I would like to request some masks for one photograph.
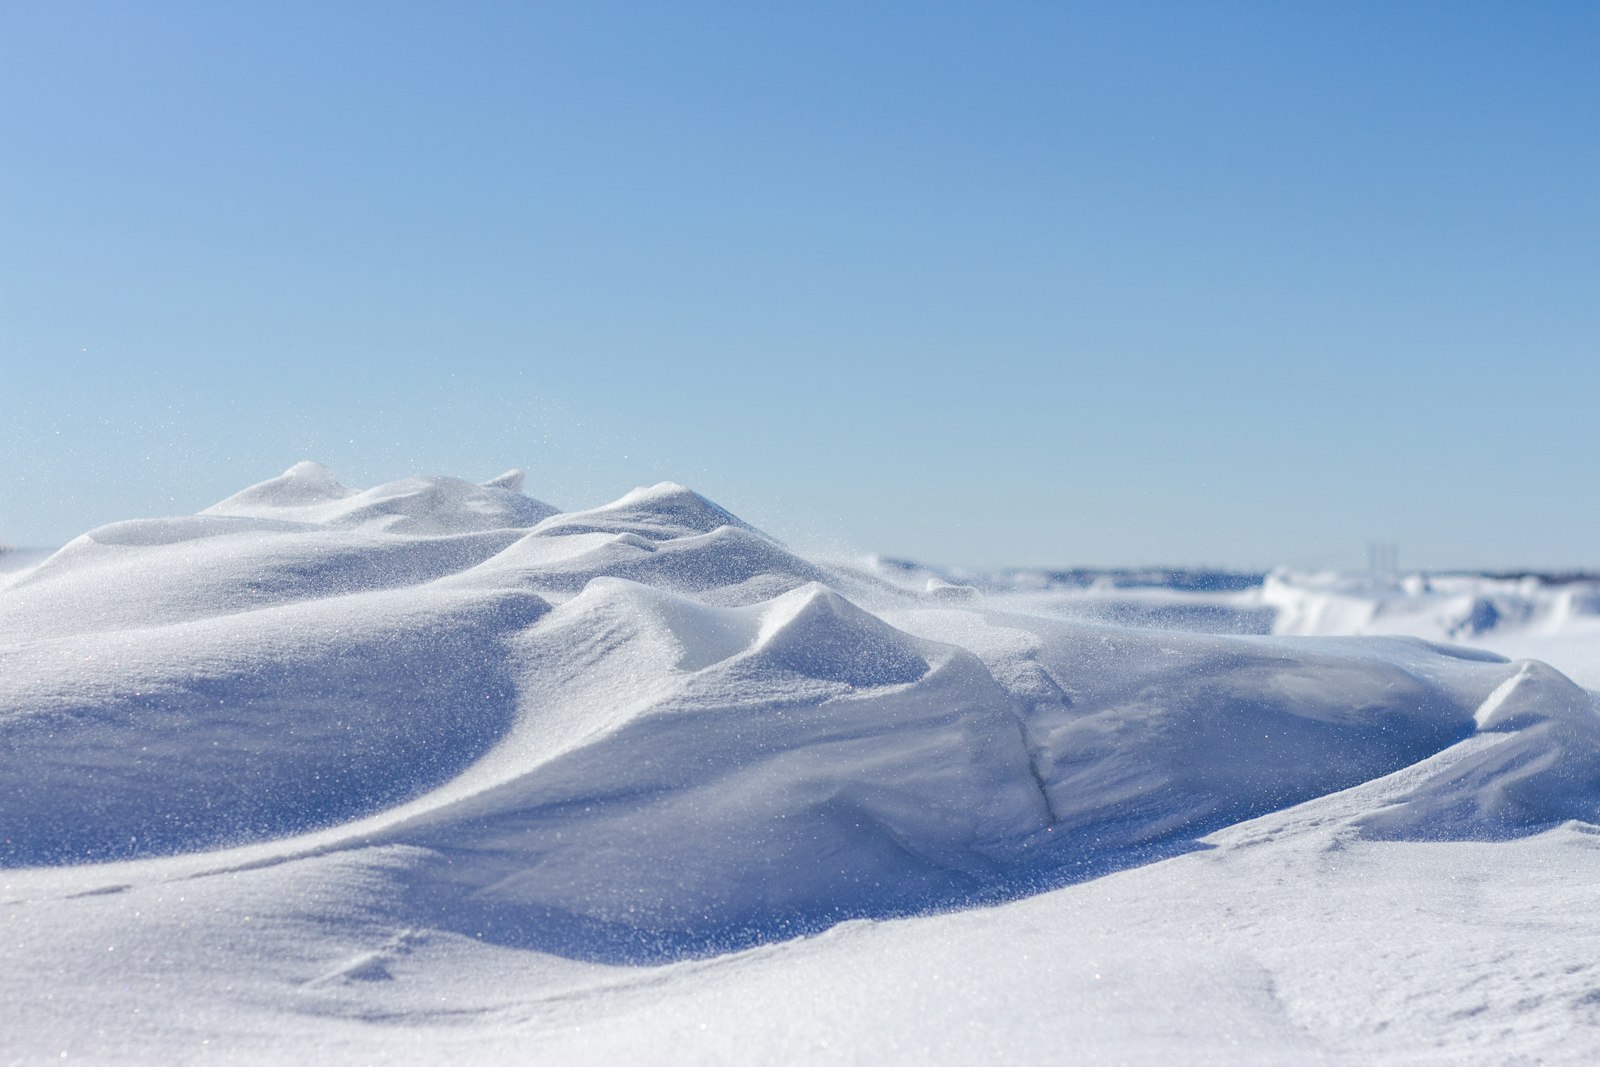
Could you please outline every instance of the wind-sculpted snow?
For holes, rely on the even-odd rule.
[[[522,472],[514,469],[482,485],[445,477],[409,478],[360,492],[340,485],[327,468],[313,462],[301,462],[280,476],[247,489],[205,510],[205,514],[296,520],[340,527],[374,525],[392,533],[430,534],[471,532],[526,527],[557,513],[554,507],[521,494]]]
[[[915,589],[809,561],[681,485],[639,489],[606,506],[566,514],[523,496],[517,471],[480,486],[448,478],[414,478],[362,492],[344,487],[317,464],[301,464],[194,517],[116,523],[83,536],[0,593],[0,863],[15,867],[199,852],[256,841],[250,862],[289,862],[309,853],[372,857],[390,922],[592,959],[635,960],[705,954],[818,929],[845,918],[899,915],[1012,897],[1192,848],[1211,831],[1411,768],[1418,781],[1358,824],[1371,837],[1494,839],[1595,816],[1600,795],[1600,723],[1591,697],[1548,667],[1411,640],[1224,636],[1142,629],[1000,609],[983,591],[940,579]]]
[[[1480,705],[1475,718],[1482,744],[1418,789],[1362,821],[1370,835],[1398,838],[1466,839],[1515,836],[1562,818],[1594,822],[1600,786],[1600,726],[1595,698],[1545,664],[1526,660]]]
[[[454,777],[502,737],[514,715],[514,687],[499,643],[549,609],[540,597],[519,591],[466,595],[443,588],[357,594],[176,624],[22,642],[6,647],[0,683],[0,733],[6,754],[0,780],[0,865],[71,862],[211,848],[335,824],[404,801]]]

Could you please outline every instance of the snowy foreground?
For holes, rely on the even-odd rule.
[[[686,488],[664,484],[568,514],[523,495],[515,472],[485,485],[426,477],[354,492],[308,462],[191,517],[113,523],[0,581],[0,1060],[619,1063],[1149,1063],[1586,1062],[1600,1059],[1600,749],[1600,588],[1582,583],[1275,574],[1231,587],[1064,581],[1039,573],[967,575],[877,560],[838,565],[805,559]]]

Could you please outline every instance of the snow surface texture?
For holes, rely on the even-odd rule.
[[[1141,1059],[1362,1061],[1376,1055],[1583,1058],[1600,1050],[1590,886],[1600,874],[1600,718],[1594,696],[1547,664],[1413,638],[1299,637],[1238,631],[1332,629],[1328,620],[1414,614],[1324,580],[1275,575],[1256,588],[1140,591],[1141,624],[1176,609],[1182,630],[1111,624],[1081,607],[1094,592],[972,585],[954,575],[808,561],[689,489],[666,483],[567,514],[523,495],[519,471],[482,484],[418,477],[358,493],[305,462],[190,518],[128,521],[92,531],[0,586],[0,870],[4,990],[18,1036],[0,1049],[24,1062],[69,1055],[178,1061],[212,1052],[249,1060],[311,1054],[428,1061],[450,1054],[543,1061]],[[1530,863],[1572,872],[1552,913],[1483,903],[1513,896]],[[1575,588],[1555,623],[1569,629],[1594,612]],[[1427,921],[1394,917],[1395,901],[1426,901]],[[1327,931],[1338,920],[1363,923],[1356,947]],[[1408,959],[1374,988],[1371,959]],[[1528,923],[1549,920],[1526,961]],[[1469,946],[1434,943],[1471,928]]]

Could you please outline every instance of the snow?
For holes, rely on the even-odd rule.
[[[1600,977],[1591,888],[1600,878],[1600,713],[1600,591],[1591,584],[1473,576],[972,574],[890,562],[808,560],[688,488],[667,482],[573,513],[524,497],[520,470],[482,483],[422,476],[359,492],[304,462],[191,517],[117,522],[9,573],[0,589],[0,983],[8,1008],[7,1061],[339,1060],[521,1062],[1331,1062],[1583,1062],[1600,1053]]]

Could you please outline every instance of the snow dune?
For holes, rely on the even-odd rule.
[[[23,1058],[192,1059],[211,1041],[246,1060],[312,1055],[428,1061],[451,1055],[524,1060],[532,1033],[547,1062],[1033,1058],[1071,1046],[1113,1060],[1369,1062],[1372,1056],[1501,1051],[1486,1035],[1514,1033],[1531,1056],[1594,1013],[1581,959],[1503,970],[1530,921],[1525,908],[1442,905],[1404,871],[1438,868],[1456,885],[1507,862],[1578,872],[1562,899],[1573,946],[1600,800],[1600,717],[1594,696],[1548,665],[1413,637],[1307,636],[1270,632],[1466,610],[1490,594],[1511,617],[1510,591],[1400,589],[1377,607],[1355,586],[1279,574],[1262,583],[1177,579],[1165,588],[1079,587],[807,559],[682,485],[640,488],[605,506],[565,513],[523,495],[520,471],[483,483],[417,477],[359,492],[307,462],[190,517],[121,522],[89,532],[0,587],[0,911],[10,922],[0,959]],[[1501,972],[1540,990],[1551,1019],[1472,1007]],[[1538,601],[1526,625],[1582,626],[1589,602],[1578,588]],[[1439,1023],[1389,1029],[1360,996],[1382,989]],[[1488,929],[1504,948],[1426,965],[1440,940]],[[1381,952],[1333,936],[1356,916]],[[1433,917],[1415,929],[1390,917],[1393,900]],[[29,962],[48,958],[60,980],[29,983]],[[1280,950],[1284,937],[1318,946],[1306,959]],[[1169,1005],[1157,1029],[1138,1002]],[[148,989],[187,1006],[163,1015]]]
[[[711,954],[833,925],[1010,898],[1194,847],[1207,832],[1376,779],[1468,742],[1481,747],[1362,824],[1381,837],[1498,838],[1594,815],[1600,799],[1600,724],[1589,696],[1547,667],[1413,641],[1298,640],[1141,630],[998,611],[934,583],[918,594],[805,560],[691,490],[666,483],[587,511],[564,513],[520,494],[516,471],[481,486],[449,478],[413,478],[358,493],[304,462],[191,518],[122,522],[87,533],[13,584],[0,601],[5,667],[0,679],[0,862],[13,867],[73,864],[260,845],[279,858],[332,849],[404,854],[389,903],[398,921],[576,957],[628,961]]]

